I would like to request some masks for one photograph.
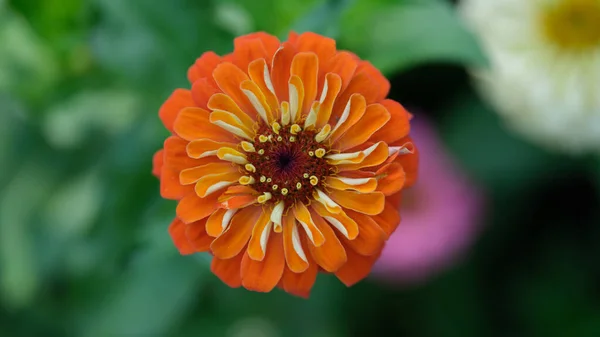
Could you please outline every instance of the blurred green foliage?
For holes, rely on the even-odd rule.
[[[0,0],[0,336],[303,336],[320,337],[353,336],[600,336],[600,225],[600,162],[591,158],[566,158],[544,152],[507,134],[496,116],[472,91],[462,69],[487,62],[474,37],[464,28],[449,0],[266,0],[262,1],[228,0]],[[428,108],[454,157],[487,192],[489,208],[483,236],[469,256],[453,269],[420,286],[405,288],[382,285],[370,279],[348,290],[331,276],[320,276],[309,302],[282,293],[258,294],[224,286],[208,271],[209,258],[203,255],[180,257],[165,230],[174,214],[174,203],[160,199],[157,180],[151,176],[151,157],[167,135],[157,116],[158,107],[174,88],[186,86],[186,69],[203,51],[230,52],[234,36],[262,29],[284,39],[289,30],[318,32],[337,38],[341,48],[352,50],[379,66],[393,82],[392,96],[419,108]],[[435,63],[458,71],[438,73]]]

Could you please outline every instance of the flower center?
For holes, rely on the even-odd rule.
[[[326,177],[334,173],[336,169],[329,165],[324,157],[329,151],[328,147],[316,141],[318,132],[311,130],[302,130],[300,126],[296,124],[282,127],[274,122],[275,126],[269,127],[262,122],[253,143],[244,145],[254,150],[247,153],[248,164],[244,167],[247,175],[253,183],[252,187],[263,195],[262,202],[271,201],[275,203],[285,199],[287,205],[293,205],[295,201],[306,202],[310,200],[316,188],[323,185]]]
[[[578,52],[587,50],[595,47],[600,46],[600,0],[560,0],[554,5],[546,8],[541,18],[541,22],[544,35],[554,44],[561,49]]]

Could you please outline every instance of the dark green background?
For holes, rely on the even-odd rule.
[[[522,141],[505,130],[496,114],[482,103],[470,85],[465,67],[486,65],[486,57],[458,17],[451,2],[438,0],[254,0],[207,1],[195,0],[0,0],[0,337],[69,336],[98,337],[123,336],[308,336],[312,337],[369,336],[479,337],[484,336],[600,336],[600,162],[597,157],[574,157],[548,153]],[[487,198],[484,232],[465,260],[424,284],[407,288],[394,287],[369,279],[348,290],[332,276],[320,276],[308,302],[277,291],[265,295],[227,287],[209,272],[207,255],[180,257],[165,230],[174,214],[175,203],[160,199],[157,180],[151,174],[151,157],[167,135],[157,116],[158,108],[174,88],[187,86],[186,69],[203,51],[230,52],[234,36],[261,29],[284,38],[289,30],[318,32],[337,38],[339,47],[352,50],[379,66],[392,82],[391,97],[432,118],[452,155],[484,190]]]

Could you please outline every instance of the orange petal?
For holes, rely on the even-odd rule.
[[[278,233],[271,233],[267,245],[267,253],[262,261],[256,261],[250,258],[248,254],[244,254],[242,261],[241,267],[242,283],[245,288],[252,291],[263,292],[270,292],[279,282],[282,276],[285,263],[282,234]]]
[[[237,212],[233,217],[229,226],[220,236],[215,239],[211,245],[211,250],[216,257],[222,259],[228,259],[234,257],[245,247],[249,240],[255,223],[259,218],[262,213],[262,209],[259,207],[247,207]]]
[[[190,244],[196,252],[204,252],[208,251],[213,240],[213,238],[208,235],[206,231],[206,219],[204,219],[199,221],[188,224],[185,227],[185,234]]]
[[[180,184],[179,175],[180,175],[180,171],[167,166],[163,166],[160,178],[160,194],[162,198],[173,200],[179,200],[183,198],[189,194],[194,194],[194,190],[193,185],[189,185],[185,186]]]
[[[242,175],[239,171],[234,169],[230,171],[221,172],[202,176],[197,182],[195,186],[195,191],[198,196],[203,198],[224,188],[237,182]]]
[[[234,64],[241,69],[246,69],[249,63],[254,60],[268,57],[267,56],[267,52],[261,40],[254,38],[250,38],[246,36],[242,36],[234,39],[234,43],[233,60]]]
[[[376,262],[379,257],[381,252],[370,256],[362,256],[350,249],[345,249],[348,256],[348,262],[341,267],[335,274],[345,285],[349,287],[364,279],[370,272],[374,263]]]
[[[210,115],[209,119],[211,123],[234,135],[245,138],[251,141],[254,137],[253,124],[246,124],[234,114],[226,111],[214,110]]]
[[[152,174],[158,178],[160,178],[161,173],[164,160],[164,149],[161,149],[156,152],[153,157],[153,165]]]
[[[317,128],[321,128],[329,122],[334,104],[339,93],[341,89],[342,81],[339,75],[334,73],[329,73],[325,75],[324,85],[322,89],[321,88],[320,106],[318,111],[316,124]]]
[[[283,220],[283,229],[284,249],[287,265],[292,272],[297,273],[301,273],[307,270],[309,265],[308,260],[302,245],[297,223],[293,213],[289,211]]]
[[[196,159],[190,158],[187,154],[186,148],[189,143],[185,140],[176,136],[171,136],[164,141],[164,161],[163,166],[172,168],[179,171],[188,168],[202,165],[216,161],[215,158],[208,158]]]
[[[378,89],[378,95],[372,100],[375,102],[385,99],[389,92],[390,88],[390,84],[386,77],[375,67],[368,61],[361,61],[358,66],[356,70],[357,74],[358,73],[364,72],[368,74],[372,82],[374,82],[374,86]]]
[[[353,94],[348,101],[342,113],[339,117],[339,119],[333,128],[331,134],[329,138],[331,142],[335,143],[338,138],[340,137],[349,129],[362,118],[366,110],[366,102],[363,96],[359,94]]]
[[[177,116],[181,110],[187,107],[194,107],[195,103],[189,90],[181,89],[176,89],[170,96],[163,104],[159,110],[159,116],[165,127],[171,132],[173,132],[173,127],[175,120]]]
[[[337,52],[335,56],[327,62],[324,68],[324,72],[329,73],[333,73],[338,74],[341,80],[341,91],[344,91],[349,84],[353,76],[358,65],[357,61],[354,55],[346,51],[340,51],[342,52]]]
[[[168,230],[171,237],[174,243],[174,244],[182,255],[186,255],[193,254],[195,250],[190,243],[187,238],[185,233],[186,231],[185,224],[179,219],[176,217],[170,225]]]
[[[274,116],[277,117],[277,111],[279,107],[279,104],[271,78],[269,67],[267,62],[263,59],[258,59],[251,62],[248,67],[248,73],[251,79],[260,89],[265,96],[266,100],[270,107]]]
[[[389,144],[408,135],[410,130],[409,115],[402,105],[393,100],[387,99],[380,102],[387,110],[390,114],[390,120],[380,129],[373,134],[371,138],[372,142],[383,141]]]
[[[359,232],[358,236],[353,240],[349,240],[342,236],[342,241],[348,246],[361,255],[370,256],[378,253],[383,247],[387,238],[386,234],[380,227],[376,221],[371,217],[367,215],[349,210],[348,210],[347,214],[358,224]]]
[[[385,204],[385,197],[383,193],[376,192],[370,193],[364,193],[349,191],[331,190],[329,195],[334,201],[343,207],[359,212],[370,215],[376,215],[382,212]]]
[[[394,161],[401,164],[405,173],[406,178],[404,186],[407,187],[413,186],[416,181],[418,176],[418,171],[419,153],[418,148],[414,147],[413,149],[413,153],[409,154],[399,155]],[[400,145],[412,142],[412,139],[408,136],[396,142],[399,146]]]
[[[366,149],[361,151],[365,156],[360,162],[356,163],[348,163],[338,164],[337,167],[340,171],[353,170],[358,170],[362,168],[371,167],[376,166],[386,161],[389,155],[388,148],[387,144],[380,142],[370,146]]]
[[[403,188],[406,178],[402,165],[396,162],[392,162],[381,167],[376,173],[378,178],[377,183],[377,190],[387,196],[391,195],[399,191]]]
[[[312,207],[320,216],[328,222],[334,227],[345,237],[351,240],[355,239],[359,233],[358,226],[354,220],[348,216],[345,212],[341,211],[340,213],[332,213],[320,204],[314,203]]]
[[[299,52],[312,52],[317,55],[319,60],[324,62],[335,56],[336,50],[336,43],[334,39],[311,32],[305,32],[298,35],[294,39],[289,40]]]
[[[197,159],[202,158],[209,156],[216,156],[219,149],[223,147],[236,147],[237,145],[233,143],[227,142],[219,142],[206,138],[194,140],[187,144],[186,151],[189,157]]]
[[[256,114],[256,112],[251,103],[241,89],[240,86],[243,81],[249,80],[248,76],[242,70],[232,63],[222,63],[217,66],[213,73],[213,76],[218,86],[222,91],[233,99],[237,105],[253,119]]]
[[[188,142],[176,136],[171,136],[164,142],[164,159],[160,182],[160,190],[162,198],[179,200],[192,191],[194,189],[190,186],[184,186],[180,184],[179,176],[182,169],[203,165],[208,163],[212,160],[208,158],[199,159],[201,160],[188,158],[185,149]]]
[[[300,52],[294,56],[291,66],[290,74],[298,76],[303,84],[304,90],[304,97],[302,105],[302,110],[300,110],[300,115],[305,116],[307,115],[311,106],[317,95],[317,80],[319,65],[319,60],[317,56],[314,52]]]
[[[384,209],[381,213],[373,217],[374,219],[379,225],[388,237],[394,232],[400,223],[401,219],[398,210],[398,208],[393,205],[388,201],[386,201]]]
[[[231,133],[217,126],[210,123],[209,111],[199,108],[184,108],[179,114],[174,125],[174,130],[180,137],[189,141],[205,138],[211,139],[215,141],[232,142],[236,141]]]
[[[284,268],[284,272],[280,283],[284,291],[296,296],[302,297],[307,299],[314,284],[315,283],[319,268],[313,259],[312,260],[309,254],[308,259],[308,267],[303,273],[296,273],[288,268]],[[308,244],[304,235],[301,239],[302,248],[306,251]]]
[[[296,75],[291,75],[289,82],[289,99],[290,97],[289,106],[289,110],[292,124],[297,122],[301,119],[305,95],[304,90],[304,86],[302,81],[300,77]]]
[[[383,105],[379,104],[370,104],[366,109],[363,116],[338,139],[334,146],[334,147],[343,151],[361,144],[365,143],[372,135],[375,132],[385,125],[390,119],[390,115]]]
[[[241,264],[243,256],[245,256],[245,252],[243,251],[239,253],[239,254],[232,258],[223,260],[216,257],[213,258],[211,265],[211,271],[222,281],[230,287],[237,288],[241,286]]]
[[[253,194],[241,195],[231,197],[226,200],[221,202],[221,206],[227,209],[243,208],[251,205],[257,203],[257,193]]]
[[[289,94],[288,81],[290,77],[290,73],[292,61],[296,52],[294,47],[289,42],[284,42],[281,48],[277,50],[273,58],[271,70],[271,76],[272,82],[276,95],[279,99],[280,102],[289,100]]]
[[[236,116],[247,129],[252,129],[254,123],[254,119],[247,114],[248,113],[243,112],[233,99],[225,94],[221,93],[217,93],[210,97],[207,105],[211,110],[215,110],[228,112]]]
[[[274,120],[270,105],[267,103],[267,99],[265,95],[257,84],[250,80],[242,82],[240,87],[250,101],[256,111],[257,111],[260,118],[269,125]]]
[[[226,162],[215,162],[187,169],[182,170],[179,176],[180,180],[180,184],[185,185],[193,184],[204,177],[209,175],[213,175],[217,172],[238,172],[237,168],[230,163]]]
[[[251,61],[262,58],[266,59],[270,62],[274,54],[281,44],[277,37],[271,35],[263,32],[259,32],[237,37],[234,41],[234,50],[233,55],[234,61],[239,68],[245,69]]]
[[[272,223],[270,220],[270,212],[263,209],[263,211],[256,223],[252,231],[252,236],[249,243],[247,252],[250,258],[256,261],[262,261],[266,254],[267,245],[270,235],[272,231]]]
[[[218,208],[217,199],[220,193],[214,193],[205,198],[201,198],[194,194],[189,194],[179,201],[176,211],[177,216],[185,223],[191,223],[206,218]]]
[[[378,185],[377,179],[373,178],[349,178],[338,176],[339,177],[330,176],[325,178],[325,184],[330,188],[341,190],[352,190],[364,193],[371,192],[375,191]]]
[[[325,239],[325,243],[319,247],[316,247],[309,242],[308,245],[309,250],[316,263],[327,272],[336,272],[347,260],[346,252],[335,233],[329,224],[325,222],[325,220],[313,210],[311,210],[311,214],[316,226],[323,234]]]
[[[236,210],[218,209],[211,214],[208,218],[206,222],[206,233],[212,237],[218,237],[228,226],[232,217],[235,214]]]
[[[301,202],[297,202],[293,208],[293,212],[295,217],[305,230],[306,234],[311,242],[316,246],[321,246],[324,242],[324,237],[320,230],[315,225],[309,211],[305,205]]]
[[[212,73],[215,68],[222,60],[220,56],[211,51],[202,54],[188,70],[188,80],[193,83],[202,78],[210,78],[212,81]]]
[[[209,100],[213,95],[221,92],[215,85],[213,80],[208,78],[202,78],[195,81],[192,86],[192,96],[196,106],[207,110]]]
[[[342,114],[345,108],[347,102],[353,94],[360,93],[365,99],[367,105],[369,104],[378,102],[377,98],[379,94],[379,90],[368,74],[363,71],[356,73],[344,91],[339,96],[334,105],[332,116],[334,118],[339,118]]]
[[[313,262],[309,266],[305,272],[299,273],[295,273],[288,268],[285,268],[282,278],[282,287],[287,293],[307,299],[309,298],[311,290],[316,280],[318,272],[318,265]]]

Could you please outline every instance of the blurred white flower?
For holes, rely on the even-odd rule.
[[[499,112],[504,115],[510,126],[532,140],[554,150],[575,153],[600,151],[600,0],[461,0],[460,9],[467,22],[478,36],[490,59],[490,67],[486,69],[474,69],[472,73],[482,93]]]

